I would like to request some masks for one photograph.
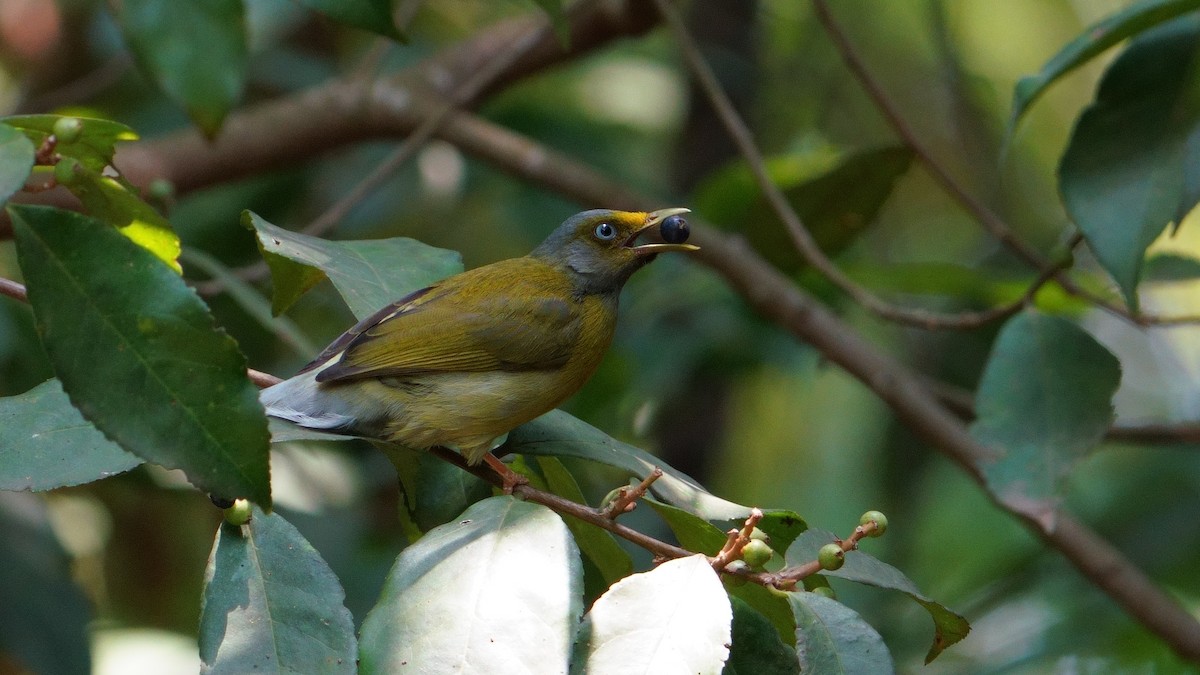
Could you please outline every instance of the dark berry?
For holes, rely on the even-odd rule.
[[[660,226],[660,234],[665,242],[673,244],[680,244],[686,242],[690,234],[690,229],[686,220],[682,217],[678,215],[672,215],[663,220]]]

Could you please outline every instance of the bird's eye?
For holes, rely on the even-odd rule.
[[[597,226],[594,232],[597,238],[605,241],[612,240],[617,234],[616,229],[613,225],[607,222],[603,222]]]

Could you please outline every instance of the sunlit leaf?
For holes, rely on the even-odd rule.
[[[0,490],[44,490],[90,482],[118,474],[138,466],[142,461],[108,439],[98,430],[73,406],[57,380],[51,379],[18,396],[0,398]]]
[[[729,600],[716,574],[702,554],[665,562],[648,572],[632,575],[616,583],[594,603],[584,620],[571,673],[623,673],[627,672],[716,674],[721,672],[728,655],[731,636],[732,611]]]
[[[271,269],[275,290],[273,309],[280,314],[305,292],[327,275],[357,318],[361,319],[371,315],[382,307],[440,279],[462,271],[461,255],[456,252],[435,248],[408,238],[354,241],[330,241],[282,229],[248,211],[243,214],[243,224],[257,232],[260,247]]]
[[[353,617],[343,605],[344,592],[334,572],[295,528],[278,514],[267,515],[256,508],[249,524],[239,527],[221,524],[206,570],[199,634],[200,655],[203,662],[202,673],[300,672],[307,673],[357,673]]]
[[[183,470],[196,486],[221,496],[249,498],[268,509],[271,503],[268,475],[268,431],[256,388],[247,380],[245,360],[228,334],[216,329],[206,306],[179,277],[152,255],[103,223],[81,214],[34,206],[11,206],[19,260],[27,281],[29,298],[47,351],[65,391],[84,416],[125,449],[151,462]]]
[[[474,504],[455,521],[434,529],[401,553],[386,582],[378,603],[362,624],[360,644],[360,669],[361,673],[430,672],[565,672],[582,608],[582,573],[578,550],[561,518],[545,507],[499,495]]]
[[[1009,136],[1032,104],[1057,80],[1071,71],[1124,40],[1159,24],[1200,7],[1200,0],[1143,0],[1123,9],[1088,27],[1043,65],[1039,73],[1021,78],[1014,89],[1013,107],[1009,125]]]
[[[0,124],[0,203],[4,202],[13,194],[22,189],[33,167],[35,150],[34,145],[27,136],[11,126]]]
[[[963,639],[971,629],[965,618],[926,596],[899,570],[856,549],[846,553],[843,566],[837,570],[831,571],[825,570],[822,574],[841,578],[886,589],[896,590],[906,594],[928,611],[934,623],[935,631],[934,641],[926,657],[926,663],[930,662],[945,649]],[[800,536],[787,550],[786,559],[788,565],[799,565],[817,559],[819,549],[824,545],[838,540],[833,533],[816,529],[810,529]]]
[[[1154,28],[1135,38],[1107,70],[1097,92],[1095,102],[1084,111],[1076,125],[1059,168],[1060,188],[1065,206],[1103,267],[1116,281],[1131,308],[1137,309],[1137,289],[1146,249],[1170,222],[1179,222],[1200,200],[1200,93],[1195,76],[1200,60],[1200,15],[1189,15]]]
[[[112,163],[116,142],[137,140],[138,136],[130,127],[110,120],[81,117],[76,117],[81,123],[78,137],[71,140],[59,140],[55,146],[55,152],[63,157],[74,158],[89,169],[99,172]],[[5,117],[1,121],[24,132],[36,147],[40,144],[53,132],[55,124],[64,116],[42,114]]]
[[[243,3],[239,0],[191,0],[184,2],[165,2],[161,0],[122,0],[114,4],[117,21],[139,65],[167,96],[182,105],[196,124],[208,136],[215,136],[229,110],[241,99],[248,57]]]
[[[1062,481],[1074,464],[1100,441],[1113,420],[1112,398],[1120,381],[1120,365],[1117,359],[1091,336],[1070,321],[1027,310],[1009,319],[995,340],[976,395],[976,419],[970,433],[998,454],[997,458],[983,467],[990,489],[1008,503],[1031,505],[1055,498]]]
[[[793,610],[797,627],[797,652],[802,672],[826,675],[884,675],[895,672],[890,653],[877,632],[854,611],[837,601],[809,592],[788,593],[788,600]]]

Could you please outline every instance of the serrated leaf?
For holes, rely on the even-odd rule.
[[[655,467],[662,468],[665,474],[651,485],[651,491],[665,501],[710,520],[722,520],[744,518],[750,513],[750,509],[715,496],[709,493],[693,479],[667,465],[661,460],[640,449],[613,439],[599,430],[564,412],[555,410],[513,430],[510,434],[506,447],[517,453],[538,456],[550,455],[587,459],[625,470],[640,480],[650,474]]]
[[[1088,27],[1050,59],[1038,73],[1020,79],[1014,89],[1013,109],[1008,128],[1009,137],[1029,107],[1045,92],[1050,85],[1079,66],[1126,39],[1182,14],[1200,7],[1200,0],[1145,0],[1125,8]]]
[[[1189,14],[1137,36],[1105,72],[1093,104],[1079,118],[1059,168],[1060,189],[1065,206],[1103,267],[1115,279],[1131,309],[1138,309],[1137,288],[1146,249],[1171,221],[1178,222],[1200,199],[1200,90],[1196,76],[1200,58],[1200,16]]]
[[[14,672],[84,674],[91,673],[87,628],[92,613],[88,601],[72,578],[71,561],[52,530],[45,502],[39,495],[0,492],[0,558],[0,599],[0,653],[6,653],[5,664]],[[13,656],[17,662],[13,668]]]
[[[73,181],[65,186],[80,199],[87,211],[92,215],[112,225],[132,241],[152,253],[181,275],[182,269],[178,260],[181,250],[180,240],[168,221],[138,195],[136,189],[122,177],[105,175],[84,165],[75,166]]]
[[[81,117],[74,117],[81,122],[79,136],[71,141],[59,141],[55,147],[55,152],[64,157],[74,158],[86,167],[98,172],[111,165],[115,151],[115,144],[120,141],[130,141],[137,140],[138,136],[130,127],[110,120]],[[64,116],[44,114],[4,117],[1,121],[20,130],[38,147],[53,131],[55,123]]]
[[[219,528],[206,571],[199,635],[202,673],[299,672],[308,673],[356,673],[356,645],[353,618],[343,604],[345,594],[334,572],[293,526],[277,514],[268,515],[257,509],[248,525],[238,527],[223,523]]]
[[[797,654],[803,672],[831,675],[882,675],[895,672],[890,654],[878,633],[854,611],[839,602],[808,592],[788,593],[788,600],[793,610],[797,627]]]
[[[720,673],[728,656],[731,637],[732,608],[717,575],[702,554],[665,562],[649,572],[632,575],[616,583],[594,603],[584,620],[572,668],[573,673],[616,673],[639,672],[662,674],[689,674]]]
[[[141,464],[142,460],[127,452],[104,436],[72,405],[57,379],[51,379],[20,395],[0,398],[0,490],[47,490],[94,481],[127,471]]]
[[[167,96],[183,106],[192,119],[207,136],[215,136],[229,110],[240,100],[245,82],[245,73],[248,57],[243,3],[239,0],[190,0],[186,2],[164,2],[160,0],[122,0],[115,4],[116,19],[139,65]]]
[[[1144,273],[1145,280],[1149,281],[1170,282],[1189,281],[1200,279],[1200,260],[1193,257],[1175,253],[1161,253],[1150,257],[1146,262]]]
[[[34,163],[35,147],[28,137],[13,127],[5,124],[0,124],[0,203],[4,202],[13,194],[22,189],[31,171]]]
[[[1011,318],[1001,330],[994,343],[976,395],[976,420],[970,430],[974,437],[997,452],[999,457],[983,466],[989,489],[1008,504],[1025,508],[1054,499],[1062,481],[1076,462],[1100,442],[1113,420],[1112,398],[1120,381],[1120,364],[1116,358],[1082,329],[1067,320],[1027,310]]]
[[[230,337],[216,328],[207,307],[183,281],[159,260],[100,221],[76,213],[35,206],[10,206],[16,235],[18,258],[28,284],[29,297],[46,350],[65,391],[87,419],[128,451],[163,466],[182,469],[197,487],[217,495],[246,497],[269,509],[268,430],[256,388],[247,380],[245,360]]]
[[[907,147],[888,147],[857,153],[833,163],[828,153],[821,153],[811,158],[774,158],[768,165],[771,174],[822,250],[832,256],[849,246],[868,228],[894,188],[896,181],[909,169],[913,153]],[[714,177],[697,191],[699,195],[709,194],[697,209],[698,214],[746,237],[750,244],[770,262],[785,272],[794,273],[806,267],[786,228],[759,193],[744,165],[739,163]],[[740,198],[731,199],[721,196],[738,191],[745,192]]]
[[[435,528],[401,553],[387,579],[379,601],[362,625],[360,643],[360,669],[363,674],[401,672],[401,666],[420,673],[565,672],[581,609],[582,573],[578,550],[559,516],[542,506],[499,495],[474,504],[457,521]]]
[[[771,621],[740,598],[733,597],[731,601],[733,610],[732,641],[729,658],[723,671],[724,675],[800,675],[800,664],[794,648],[782,641]]]
[[[273,309],[278,315],[306,291],[327,275],[357,318],[361,319],[371,315],[382,307],[438,280],[462,271],[461,255],[456,252],[436,248],[408,238],[355,241],[330,241],[285,230],[269,223],[254,213],[245,211],[242,223],[256,232],[260,247],[271,269],[275,290]]]
[[[392,13],[392,2],[388,0],[297,0],[304,6],[321,13],[338,22],[375,33],[399,41],[403,41],[403,37],[396,28]]]
[[[926,657],[926,663],[930,662],[945,649],[963,639],[970,632],[970,626],[964,618],[926,596],[899,570],[861,551],[855,550],[846,553],[843,566],[837,570],[831,571],[825,570],[822,574],[905,593],[929,612],[935,627],[934,641]],[[832,533],[817,529],[810,529],[798,537],[787,550],[786,561],[789,566],[799,565],[817,559],[819,549],[826,544],[836,541],[837,537]],[[807,593],[798,595],[813,595]]]
[[[629,554],[618,544],[613,535],[602,529],[567,516],[563,519],[572,533],[583,554],[588,557],[600,572],[605,582],[610,584],[632,573],[633,567]],[[578,503],[586,503],[586,499],[574,478],[561,461],[553,457],[537,457],[536,461],[543,474],[549,490],[555,494]]]

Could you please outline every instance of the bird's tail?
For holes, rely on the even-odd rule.
[[[355,426],[356,417],[338,411],[342,406],[342,402],[322,389],[315,380],[316,369],[306,372],[262,390],[259,397],[268,415],[288,420],[307,428],[335,431],[352,431]]]

